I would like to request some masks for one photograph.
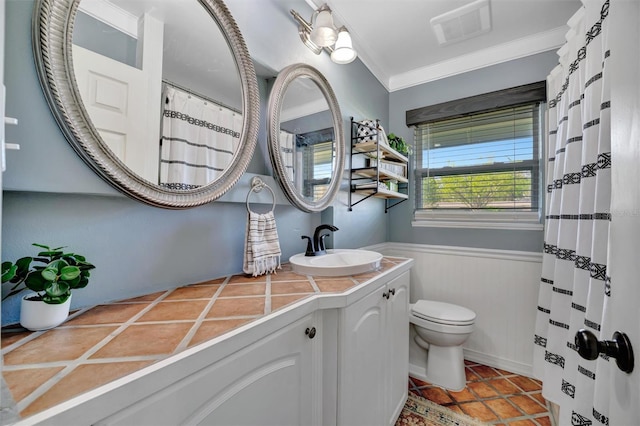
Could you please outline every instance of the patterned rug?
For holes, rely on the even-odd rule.
[[[395,426],[487,426],[488,424],[463,414],[460,414],[411,393],[409,393],[407,402],[398,419]]]

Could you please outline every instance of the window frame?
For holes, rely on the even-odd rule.
[[[538,202],[538,210],[533,212],[513,211],[494,212],[473,210],[439,209],[426,210],[417,208],[418,168],[417,161],[418,155],[415,156],[413,175],[416,180],[414,187],[414,208],[413,219],[411,223],[413,227],[436,227],[459,228],[536,230],[543,230],[544,193],[544,143],[546,132],[546,82],[542,81],[530,84],[415,109],[406,112],[406,126],[414,127],[438,121],[538,103],[540,110],[538,116],[538,139],[537,144],[538,156],[531,161],[538,161],[538,170],[537,174],[538,188],[532,188],[532,196],[536,195]]]

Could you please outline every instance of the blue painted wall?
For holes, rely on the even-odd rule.
[[[557,63],[557,56],[555,52],[547,52],[461,74],[390,93],[390,130],[409,141],[414,141],[413,128],[406,127],[406,111],[426,106],[544,80],[551,70]],[[411,227],[415,197],[411,196],[411,200],[391,209],[389,216],[389,241],[424,244],[529,251],[538,252],[542,250],[543,242],[543,231],[437,228]],[[412,178],[410,187],[413,192],[414,181]],[[411,170],[415,169],[412,163]]]
[[[57,127],[39,86],[31,50],[31,22],[33,2],[29,0],[7,0],[6,7],[5,83],[7,87],[7,115],[20,119],[20,126],[8,129],[7,140],[21,144],[21,151],[9,152],[3,187],[2,258],[7,260],[33,254],[32,242],[66,246],[87,256],[97,267],[87,288],[74,292],[72,308],[80,307],[161,290],[241,271],[247,208],[243,202],[216,202],[192,209],[177,211],[154,208],[128,198],[118,193],[91,171],[74,152]],[[269,86],[265,79],[291,63],[303,62],[314,66],[326,76],[338,97],[347,133],[349,116],[388,119],[389,94],[359,60],[345,66],[333,64],[327,54],[315,55],[300,42],[296,25],[288,11],[293,8],[305,16],[313,12],[304,0],[246,0],[226,2],[244,36],[250,53],[263,71],[260,83],[262,102],[258,146],[249,167],[250,173],[271,174],[266,143],[265,107]],[[307,214],[285,204],[276,207],[276,218],[284,259],[305,249],[300,235],[309,233],[322,221],[330,220],[341,229],[333,237],[335,247],[353,248],[386,241],[386,218],[378,200],[363,205],[356,211],[348,213],[343,192],[333,206],[332,215]],[[17,299],[13,298],[2,302],[2,324],[16,322],[18,318]]]

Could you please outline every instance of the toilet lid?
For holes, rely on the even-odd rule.
[[[442,324],[457,325],[468,325],[473,324],[476,317],[475,312],[464,307],[448,303],[428,300],[420,300],[412,306],[412,312],[416,317]]]

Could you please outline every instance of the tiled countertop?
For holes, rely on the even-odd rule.
[[[377,277],[386,271],[409,261],[403,258],[384,257],[380,270],[348,277],[311,277],[293,273],[289,264],[284,264],[277,273],[258,277],[234,275],[122,301],[95,306],[72,313],[66,322],[54,329],[42,332],[30,332],[20,328],[5,328],[2,332],[3,375],[12,393],[22,417],[27,417],[102,385],[127,375],[198,344],[220,336],[243,325],[264,317],[293,303],[318,294],[341,293]]]

